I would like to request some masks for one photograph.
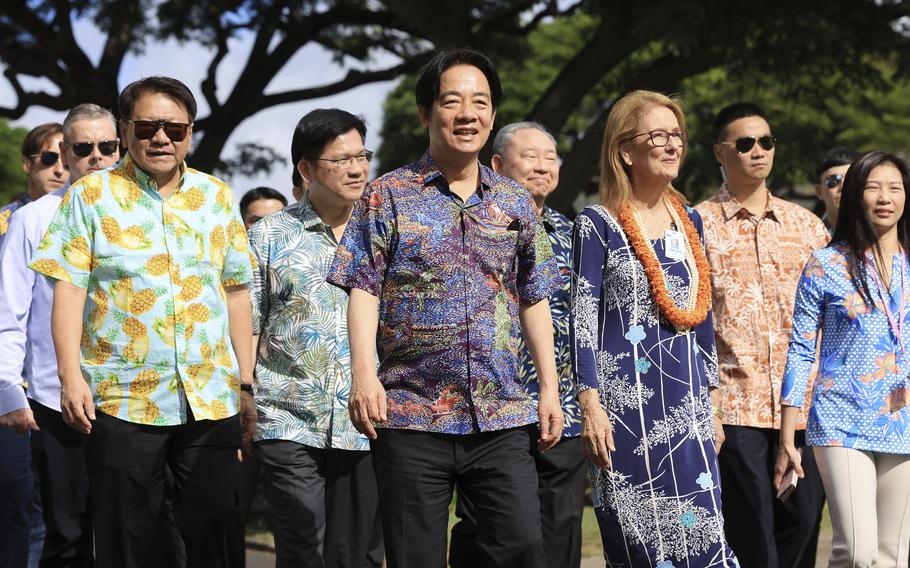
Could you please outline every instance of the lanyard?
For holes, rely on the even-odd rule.
[[[901,281],[899,310],[896,318],[889,308],[891,297],[890,290],[884,288],[881,283],[878,276],[878,271],[875,265],[869,261],[869,254],[866,258],[866,262],[872,273],[873,279],[882,302],[882,306],[892,331],[897,339],[903,354],[904,348],[902,340],[902,321],[906,303],[906,298],[904,292],[904,267],[905,259],[903,253],[903,248],[901,247],[900,277]]]

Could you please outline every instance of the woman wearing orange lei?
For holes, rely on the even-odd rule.
[[[711,305],[710,275],[701,240],[701,219],[672,186],[684,158],[687,138],[684,116],[678,102],[659,93],[636,90],[616,102],[607,121],[602,148],[600,204],[586,208],[575,221],[572,308],[570,331],[582,413],[583,445],[595,466],[592,470],[592,491],[608,566],[699,567],[739,567],[724,537],[717,457],[723,431],[708,394],[718,385]]]

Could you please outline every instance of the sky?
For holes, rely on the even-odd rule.
[[[283,193],[291,200],[291,185],[290,144],[294,127],[301,117],[311,110],[323,107],[337,107],[365,117],[368,129],[366,148],[375,149],[380,145],[381,107],[386,95],[395,86],[395,81],[386,81],[362,86],[330,97],[283,105],[259,112],[241,124],[232,134],[222,155],[230,157],[237,142],[257,142],[272,147],[287,160],[274,167],[271,174],[248,177],[237,176],[229,180],[238,198],[247,190],[257,186],[269,186]],[[205,49],[197,44],[181,44],[171,40],[163,43],[149,43],[142,54],[129,54],[124,61],[119,79],[121,89],[134,80],[151,75],[169,75],[182,81],[193,91],[199,107],[198,118],[208,115],[208,106],[199,88],[210,59],[210,53],[195,55]],[[342,78],[347,70],[332,62],[330,52],[312,44],[299,51],[269,85],[267,93],[323,85]],[[229,54],[218,69],[217,84],[219,99],[226,98],[239,75],[252,42],[252,35],[231,41]],[[90,20],[77,20],[74,24],[74,34],[80,46],[93,62],[97,63],[105,37]],[[11,121],[13,125],[30,128],[49,121],[62,122],[66,113],[32,106],[19,120]],[[57,89],[48,81],[25,78],[21,81],[27,90],[44,89],[52,93]],[[15,103],[15,93],[5,80],[0,79],[0,100],[5,106]],[[371,65],[386,65],[391,62],[379,60]]]

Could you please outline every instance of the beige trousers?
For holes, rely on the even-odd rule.
[[[874,567],[879,568],[907,568],[910,551],[910,455],[889,454],[863,451],[840,447],[814,447],[814,452],[825,490],[833,527],[833,546],[828,568]]]

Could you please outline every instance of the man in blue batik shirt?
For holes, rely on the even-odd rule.
[[[581,560],[581,525],[584,500],[586,461],[580,438],[580,419],[571,372],[568,326],[573,223],[564,215],[545,205],[545,200],[558,186],[560,165],[555,139],[542,125],[532,122],[520,122],[507,125],[500,129],[493,143],[492,169],[513,179],[526,188],[533,198],[563,278],[562,286],[553,291],[548,299],[553,322],[556,365],[559,378],[559,396],[565,420],[561,441],[545,454],[533,444],[531,449],[538,472],[541,522],[548,566],[564,568],[579,567]],[[453,568],[459,568],[478,565],[479,559],[474,545],[476,530],[473,507],[467,497],[460,493],[456,513],[462,519],[453,527],[450,561]],[[538,377],[528,350],[522,342],[519,352],[520,378],[534,398],[539,394]]]

